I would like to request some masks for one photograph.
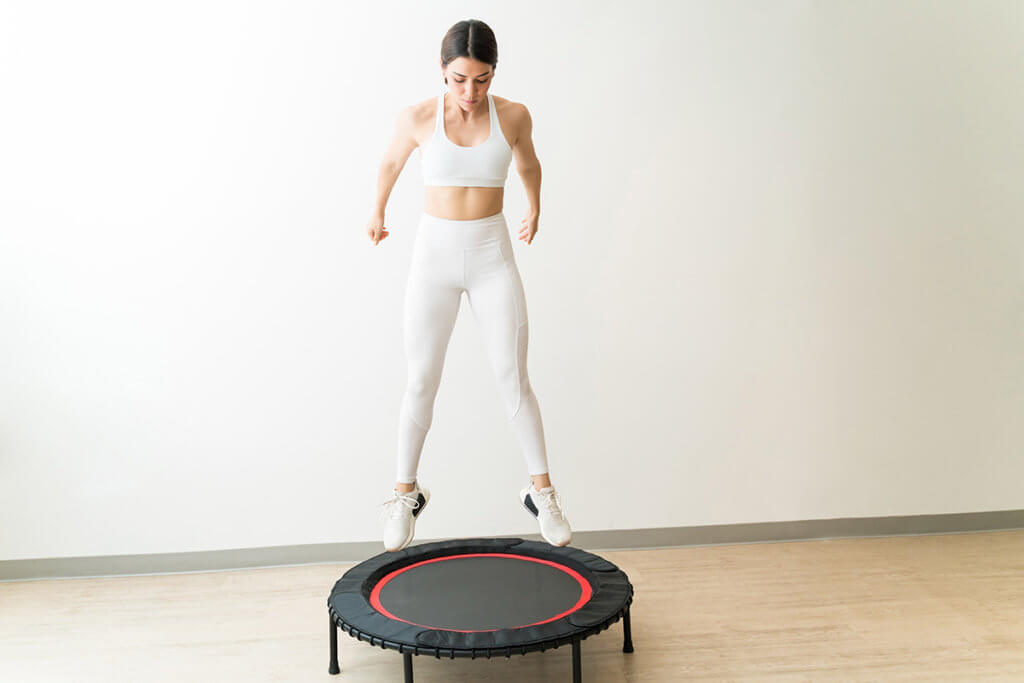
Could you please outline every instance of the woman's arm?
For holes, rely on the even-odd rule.
[[[377,178],[377,188],[373,215],[383,218],[385,207],[392,189],[406,162],[417,145],[414,135],[415,122],[413,106],[402,108],[398,115],[392,139],[379,164]]]
[[[517,136],[512,148],[517,170],[523,182],[530,206],[532,214],[539,215],[540,209],[540,198],[541,166],[534,149],[532,138],[532,120],[529,112],[525,105],[519,104],[520,110],[517,117]]]
[[[413,107],[404,107],[399,113],[391,142],[378,167],[376,196],[373,209],[366,227],[367,233],[375,245],[388,236],[390,232],[384,227],[385,207],[391,191],[408,158],[417,145],[414,135],[415,113]]]
[[[519,238],[524,240],[529,244],[537,230],[540,208],[541,166],[535,152],[532,140],[532,120],[529,112],[525,105],[518,104],[519,108],[516,127],[517,133],[516,138],[512,147],[517,170],[524,185],[530,207],[528,214],[523,220],[524,225],[519,232]]]

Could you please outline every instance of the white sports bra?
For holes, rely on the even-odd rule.
[[[424,186],[504,187],[513,152],[501,130],[492,95],[487,93],[489,117],[489,136],[485,142],[469,147],[457,145],[448,138],[444,128],[444,92],[438,98],[437,112],[434,133],[427,145],[420,149]]]

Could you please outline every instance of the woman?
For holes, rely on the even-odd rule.
[[[403,332],[409,378],[400,411],[396,485],[392,496],[383,503],[385,549],[397,552],[413,541],[415,522],[430,499],[429,491],[419,485],[416,474],[421,451],[431,423],[445,356],[463,292],[481,329],[507,413],[523,448],[531,483],[518,492],[521,503],[538,521],[543,538],[555,546],[565,546],[572,538],[561,500],[550,481],[539,405],[529,382],[526,363],[528,330],[525,296],[502,207],[504,184],[513,155],[531,205],[517,236],[530,245],[538,229],[541,170],[532,145],[530,115],[524,105],[489,94],[497,61],[497,45],[492,31],[483,21],[469,20],[456,23],[442,39],[441,70],[447,92],[404,109],[399,116],[395,134],[379,168],[376,208],[366,230],[375,245],[390,234],[383,226],[385,206],[392,187],[413,150],[420,146],[425,185],[425,202],[415,240],[405,294]]]

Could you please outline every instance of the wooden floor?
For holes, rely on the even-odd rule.
[[[631,611],[634,654],[622,654],[622,622],[582,642],[583,682],[653,683],[688,680],[857,681],[1024,681],[1024,531],[773,543],[598,553],[623,568],[637,590]],[[0,583],[0,681],[27,683],[38,681],[220,681],[335,681],[339,683],[402,682],[402,655],[371,646],[339,631],[340,676],[329,676],[327,594],[350,563],[174,575]],[[571,647],[490,660],[413,658],[416,682],[571,681]]]

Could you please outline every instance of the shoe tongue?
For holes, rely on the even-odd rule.
[[[539,493],[545,493],[553,491],[553,486],[549,486],[539,489],[534,488],[535,491]]]

